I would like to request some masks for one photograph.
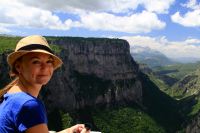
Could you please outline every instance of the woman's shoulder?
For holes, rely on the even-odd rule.
[[[38,99],[34,97],[27,93],[23,92],[18,92],[16,93],[6,93],[4,96],[4,102],[10,105],[11,106],[13,107],[11,108],[16,108],[16,109],[21,107],[22,106],[26,103],[30,101],[33,101],[34,103],[38,103]]]
[[[19,93],[8,93],[4,94],[4,99],[2,103],[0,105],[1,105],[0,108],[0,112],[1,112],[0,116],[4,117],[7,116],[17,116],[21,110],[23,110],[24,107],[26,109],[30,107],[33,108],[35,108],[39,106],[40,104],[39,100],[36,98],[26,93],[22,92],[17,92]]]
[[[23,102],[31,100],[36,100],[38,99],[25,92],[18,92],[16,93],[8,93],[4,94],[4,99],[7,100],[14,100],[15,102],[20,101],[18,102]]]

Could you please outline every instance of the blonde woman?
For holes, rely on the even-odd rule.
[[[38,35],[29,36],[24,38],[19,41],[14,52],[8,55],[7,61],[11,69],[12,76],[16,76],[16,79],[0,91],[0,96],[1,100],[0,105],[0,133],[48,133],[47,118],[45,108],[41,101],[37,98],[42,86],[48,83],[52,76],[55,69],[59,68],[62,64],[61,59],[55,55],[53,53],[44,37]],[[89,133],[90,131],[86,129],[85,124],[78,124],[74,126],[59,132],[60,133]]]

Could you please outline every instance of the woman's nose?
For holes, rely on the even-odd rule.
[[[48,64],[44,62],[41,63],[41,68],[44,69],[48,68]]]

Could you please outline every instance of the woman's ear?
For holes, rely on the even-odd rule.
[[[16,61],[15,66],[14,64],[15,69],[19,75],[21,72],[21,66],[19,61]]]

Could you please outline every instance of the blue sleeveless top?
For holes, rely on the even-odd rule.
[[[4,98],[2,103],[0,103],[0,133],[22,133],[26,131],[27,129],[39,124],[46,123],[47,125],[47,120],[46,111],[44,106],[42,102],[38,99],[32,96],[27,93],[23,92],[17,92],[19,93],[15,93],[7,94],[9,93],[4,94]]]

